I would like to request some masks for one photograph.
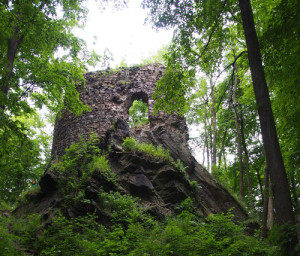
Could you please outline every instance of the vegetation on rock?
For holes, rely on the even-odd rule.
[[[123,149],[126,150],[136,152],[142,152],[149,157],[151,157],[158,160],[163,160],[172,162],[174,161],[170,155],[169,151],[165,150],[160,144],[158,147],[156,147],[152,144],[146,143],[138,143],[135,139],[131,137],[127,137],[124,141],[122,145]]]
[[[242,255],[280,255],[278,248],[256,238],[244,234],[244,226],[233,223],[233,215],[229,214],[212,215],[205,219],[201,219],[193,213],[190,199],[185,200],[178,210],[178,215],[169,217],[166,221],[159,221],[149,217],[131,197],[102,192],[101,197],[106,199],[105,209],[113,218],[113,225],[107,226],[98,224],[96,216],[90,215],[74,218],[67,218],[59,214],[52,220],[52,224],[45,228],[40,227],[40,218],[36,215],[32,215],[23,220],[15,220],[11,218],[1,217],[1,231],[2,238],[0,244],[1,254],[7,256],[14,255],[26,255],[24,251],[41,255],[126,255]],[[7,225],[15,222],[8,234]]]

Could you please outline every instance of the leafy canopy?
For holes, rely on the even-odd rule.
[[[100,58],[97,54],[88,52],[84,41],[78,38],[72,33],[72,29],[83,25],[87,12],[82,0],[68,0],[34,1],[21,0],[13,1],[9,0],[0,2],[0,125],[0,181],[1,199],[14,201],[21,192],[26,189],[33,179],[37,179],[42,171],[42,165],[49,155],[45,150],[49,145],[49,137],[40,130],[44,125],[39,119],[37,110],[45,106],[56,114],[66,104],[70,111],[77,114],[90,109],[80,102],[77,89],[85,84],[83,74],[87,69],[87,65],[91,65]]]

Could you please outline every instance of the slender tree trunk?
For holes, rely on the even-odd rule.
[[[16,29],[15,27],[14,32],[11,38],[7,39],[7,60],[6,71],[6,75],[5,79],[2,78],[1,90],[5,96],[7,96],[9,88],[9,86],[8,85],[11,78],[13,68],[17,51],[22,39],[18,39],[18,35],[20,30],[17,27]]]
[[[205,142],[206,146],[207,160],[207,169],[210,170],[210,159],[209,148],[210,150],[209,141],[209,136],[208,132],[207,119],[208,119],[207,114],[207,102],[206,102],[204,107],[205,107],[204,111],[205,115],[205,124],[204,122],[205,128]]]
[[[297,191],[295,179],[293,171],[291,174],[291,184],[293,193],[293,197],[296,210],[297,209],[299,204]]]
[[[212,150],[213,145],[212,147],[213,143],[213,138],[212,129],[211,125],[213,124],[210,124],[209,132],[209,136],[210,142],[209,140],[210,149],[209,147],[210,161],[210,168],[209,170],[211,173],[212,169],[212,156],[213,148]]]
[[[18,48],[21,43],[23,39],[23,35],[19,36],[19,32],[20,32],[19,28],[15,27],[14,30],[12,37],[8,39],[7,58],[6,71],[5,69],[6,75],[6,76],[1,78],[1,91],[4,95],[3,102],[1,102],[1,104],[0,108],[4,109],[6,104],[6,101],[9,89],[10,89],[9,85],[13,71],[14,61],[15,63],[15,58]]]
[[[205,163],[205,159],[206,147],[206,143],[204,140],[204,146],[202,154],[203,154],[202,161],[202,165],[203,167]]]
[[[0,103],[0,108],[5,109],[6,102],[8,93],[10,88],[9,84],[13,73],[13,69],[15,60],[15,57],[19,47],[23,40],[26,33],[26,28],[22,33],[21,35],[20,31],[21,31],[19,27],[14,25],[14,29],[13,34],[11,38],[7,39],[8,43],[7,56],[7,58],[6,75],[5,79],[1,79],[0,89],[3,94],[4,94],[5,98],[3,103]],[[30,22],[27,23],[34,22],[34,21],[39,12],[43,9],[46,4],[47,1],[40,1],[39,5],[36,10],[37,10],[32,16]],[[17,12],[16,19],[17,23],[16,24],[21,20],[20,14],[18,13]],[[6,6],[8,6],[8,1],[6,1]],[[31,5],[30,0],[27,4]]]
[[[262,199],[262,202],[264,202],[264,196],[262,182],[260,176],[259,169],[257,168],[255,168],[256,173],[257,177],[260,190]]]
[[[219,154],[219,158],[218,156],[219,160],[218,159],[219,164],[218,165],[220,166],[222,158],[222,155],[224,155],[224,150],[225,144],[227,133],[227,126],[223,135],[222,142]]]
[[[250,2],[250,0],[239,0],[239,4],[243,23],[244,32],[246,40],[248,54],[248,58],[251,72],[253,85],[258,111],[266,161],[266,166],[270,171],[270,175],[274,199],[274,203],[276,212],[276,221],[278,226],[286,224],[295,224],[295,220],[293,212],[291,196],[290,194],[288,181],[281,153],[276,130],[269,94],[262,63],[259,45],[254,23],[253,14]],[[296,232],[290,233],[289,241],[284,246],[286,251],[292,251],[298,242]]]
[[[213,129],[213,133],[212,150],[212,160],[211,162],[212,166],[216,165],[216,138],[217,134],[216,127],[216,119],[215,102],[215,97],[213,84],[212,80],[210,80],[211,96],[212,101],[211,110],[212,115]]]
[[[224,167],[224,171],[227,172],[227,163],[225,154],[223,154]]]
[[[248,194],[250,201],[250,205],[253,210],[254,208],[254,204],[252,192],[251,179],[250,180],[249,156],[247,147],[245,139],[244,128],[244,124],[243,117],[242,115],[240,120],[241,126],[241,134],[242,144],[244,152],[245,158],[245,166],[246,176],[247,182]]]
[[[234,174],[234,178],[233,191],[236,192],[237,190],[237,178],[236,169],[234,166],[233,170]],[[238,154],[235,154],[234,164],[235,162],[236,164],[236,155]]]
[[[262,221],[262,227],[261,236],[263,237],[267,237],[268,229],[267,223],[268,211],[269,196],[270,192],[269,179],[269,171],[267,167],[265,168],[264,181],[264,195],[263,204]]]
[[[232,94],[234,112],[235,116],[235,125],[237,138],[238,150],[239,167],[240,179],[240,197],[243,198],[244,194],[244,171],[243,162],[242,149],[241,136],[241,132],[239,126],[239,122],[237,104],[237,100],[236,93],[237,89],[238,81],[237,71],[236,64],[234,64],[235,77],[234,81],[233,90],[233,96]]]

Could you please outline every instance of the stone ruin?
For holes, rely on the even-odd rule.
[[[83,103],[91,108],[91,111],[85,112],[81,115],[76,117],[65,109],[62,113],[62,117],[56,120],[52,150],[52,158],[63,155],[65,148],[78,141],[80,135],[87,139],[91,133],[95,133],[100,138],[104,138],[107,131],[113,128],[119,118],[128,123],[129,119],[129,110],[134,100],[140,100],[148,105],[148,117],[149,123],[147,128],[143,126],[143,129],[154,129],[159,126],[182,135],[182,142],[187,143],[188,137],[188,130],[184,118],[175,114],[169,115],[163,112],[159,112],[156,116],[153,113],[154,101],[152,97],[157,81],[162,77],[165,67],[159,64],[140,67],[122,68],[119,72],[111,71],[113,72],[106,71],[92,72],[85,74],[86,82],[86,88],[80,94],[80,98]]]
[[[248,216],[242,208],[226,189],[212,179],[210,175],[195,159],[190,152],[188,145],[188,130],[184,118],[174,114],[169,115],[162,111],[155,116],[153,112],[154,101],[152,97],[157,81],[163,76],[164,68],[160,63],[141,67],[122,68],[118,71],[92,72],[86,74],[86,87],[80,91],[80,98],[82,102],[90,107],[91,111],[85,112],[79,116],[75,116],[64,109],[60,118],[57,118],[55,126],[52,153],[52,160],[59,158],[64,154],[65,148],[78,141],[81,134],[87,140],[92,132],[100,138],[101,148],[106,149],[110,148],[108,159],[112,170],[118,177],[117,185],[107,183],[100,172],[95,171],[87,181],[84,189],[85,197],[92,202],[88,205],[69,205],[64,208],[63,197],[59,190],[58,182],[62,178],[60,174],[50,169],[46,170],[40,181],[41,193],[31,200],[27,205],[19,206],[17,211],[30,213],[35,212],[47,217],[50,213],[59,210],[72,217],[87,213],[87,209],[92,212],[96,211],[100,219],[104,219],[99,196],[99,191],[117,191],[140,198],[140,202],[147,208],[150,214],[157,216],[165,216],[173,212],[180,203],[188,197],[192,198],[194,206],[205,216],[209,214],[226,212],[232,208],[237,220],[245,220]],[[125,152],[122,148],[122,143],[125,138],[130,136],[141,142],[151,143],[156,146],[160,145],[167,149],[175,161],[179,159],[185,167],[185,173],[166,160],[157,160],[150,158],[139,152]],[[141,126],[130,128],[128,124],[129,118],[129,109],[134,100],[141,100],[148,105],[149,122]],[[191,187],[191,180],[198,185]]]

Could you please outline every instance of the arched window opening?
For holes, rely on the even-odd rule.
[[[129,109],[129,123],[130,127],[135,127],[144,124],[148,122],[148,105],[141,100],[134,100],[131,107]]]

